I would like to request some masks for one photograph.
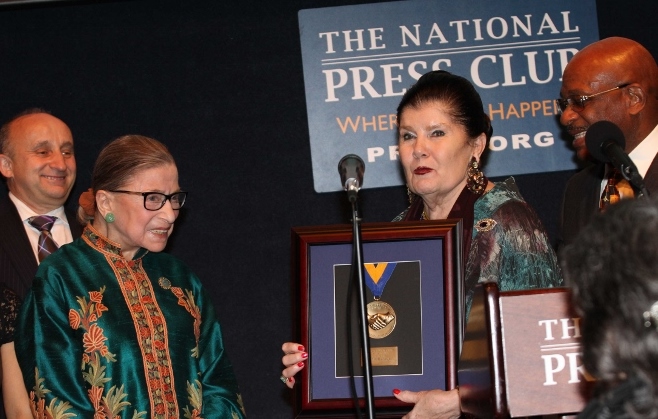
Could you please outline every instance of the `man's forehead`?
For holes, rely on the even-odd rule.
[[[38,143],[44,143],[41,145],[47,145],[47,143],[59,144],[68,143],[73,144],[73,139],[71,133],[67,125],[60,120],[47,114],[30,114],[18,118],[11,123],[10,127],[8,140],[14,144],[29,144],[34,147]]]
[[[61,148],[72,147],[74,142],[65,140],[66,141],[59,141],[49,137],[41,139],[35,138],[34,137],[34,141],[24,141],[20,144],[25,144],[27,148],[33,149],[42,148],[51,148],[56,147]]]
[[[583,94],[592,93],[603,88],[608,88],[610,83],[614,84],[618,83],[618,79],[609,68],[599,67],[600,66],[581,64],[582,60],[578,62],[574,62],[572,66],[568,66],[565,70],[561,88],[561,93],[566,94]]]

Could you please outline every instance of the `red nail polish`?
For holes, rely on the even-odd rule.
[[[298,351],[305,351],[305,350],[304,346],[300,346],[302,345],[298,346]]]
[[[308,355],[305,351],[302,355],[302,358],[306,359],[308,356]]]
[[[299,362],[297,365],[297,366],[302,367],[304,366],[304,362]]]
[[[393,393],[396,395],[400,393],[400,390],[398,389],[393,389]]]

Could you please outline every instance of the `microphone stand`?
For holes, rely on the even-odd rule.
[[[353,271],[357,274],[351,279],[357,281],[359,293],[359,304],[361,323],[360,321],[363,345],[363,359],[365,368],[364,381],[366,393],[365,395],[368,418],[375,419],[374,406],[373,379],[370,355],[370,344],[367,321],[366,294],[364,285],[362,256],[363,252],[362,248],[360,228],[360,220],[358,212],[356,192],[350,194],[348,190],[348,197],[352,205],[353,237],[353,257],[356,267]],[[356,408],[359,409],[358,403]]]

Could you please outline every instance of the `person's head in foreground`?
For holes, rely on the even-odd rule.
[[[574,307],[582,319],[581,328],[584,364],[587,371],[596,378],[595,396],[583,413],[584,417],[602,417],[653,418],[658,417],[658,300],[658,202],[654,200],[638,199],[621,202],[610,207],[605,213],[597,215],[579,234],[575,242],[562,249],[560,256],[566,282],[573,290]]]

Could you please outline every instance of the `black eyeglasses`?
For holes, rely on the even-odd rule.
[[[589,95],[576,95],[565,98],[555,99],[558,107],[558,113],[564,113],[569,105],[571,108],[574,112],[581,112],[584,108],[588,101],[600,95],[620,89],[624,88],[630,85],[632,83],[625,83],[610,89],[600,92]]]
[[[169,200],[173,210],[179,210],[184,205],[186,198],[188,192],[176,192],[168,195],[157,192],[137,192],[122,190],[112,190],[113,193],[120,193],[143,196],[144,198],[144,208],[151,211],[157,211],[163,207],[167,200]]]

